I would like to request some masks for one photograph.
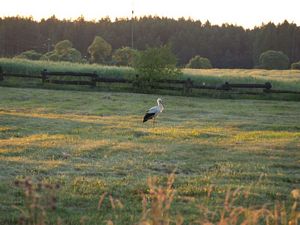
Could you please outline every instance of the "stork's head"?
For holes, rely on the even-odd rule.
[[[157,101],[158,105],[161,104],[163,105],[163,102],[161,98],[158,98]]]

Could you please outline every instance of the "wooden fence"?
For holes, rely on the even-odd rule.
[[[41,71],[40,75],[34,75],[17,74],[7,73],[3,72],[2,68],[0,66],[0,81],[2,81],[7,77],[16,77],[32,79],[41,79],[41,83],[44,84],[49,83],[53,84],[76,85],[87,85],[92,87],[96,87],[98,83],[125,83],[130,84],[132,88],[137,89],[142,89],[146,87],[153,89],[161,89],[177,91],[181,91],[187,95],[191,93],[193,89],[212,90],[218,90],[229,91],[235,89],[261,89],[265,93],[283,93],[300,94],[300,91],[280,90],[273,90],[270,81],[263,84],[251,84],[233,83],[225,82],[224,84],[214,85],[216,86],[201,84],[193,81],[189,78],[185,80],[171,80],[165,79],[149,82],[142,80],[137,74],[135,79],[116,78],[99,76],[96,72],[91,73],[71,72],[56,72],[52,71],[50,72],[45,69]],[[81,78],[85,77],[87,80],[68,80],[56,79],[59,77],[70,77]]]

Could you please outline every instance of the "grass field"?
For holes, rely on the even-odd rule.
[[[157,176],[160,184],[165,182],[167,176],[175,170],[176,178],[172,187],[177,191],[170,212],[170,218],[178,214],[184,218],[184,223],[196,224],[200,217],[199,205],[205,205],[210,211],[219,212],[224,206],[224,199],[229,188],[235,189],[240,188],[242,194],[236,196],[235,205],[246,207],[259,207],[264,205],[272,210],[278,202],[283,203],[289,213],[292,202],[291,191],[300,188],[300,106],[297,102],[287,101],[228,100],[169,96],[162,96],[165,103],[165,111],[161,114],[154,128],[151,123],[141,123],[145,110],[156,103],[156,95],[98,92],[89,92],[11,88],[0,86],[0,224],[15,224],[20,216],[19,208],[24,210],[24,197],[20,189],[14,186],[15,180],[31,177],[34,182],[58,184],[56,210],[47,213],[50,224],[56,224],[57,218],[61,218],[62,224],[106,224],[110,219],[116,224],[135,224],[140,220],[142,212],[142,193],[149,193],[147,178]],[[212,220],[219,221],[218,213]]]
[[[185,79],[190,78],[194,81],[200,83],[204,83],[208,85],[218,85],[223,84],[227,81],[231,83],[260,83],[271,82],[274,89],[278,89],[300,91],[300,74],[299,70],[272,70],[250,69],[182,69],[183,74],[179,79]],[[136,73],[133,68],[127,67],[108,66],[93,64],[85,64],[65,62],[34,61],[21,59],[16,59],[0,58],[0,65],[6,73],[18,73],[32,75],[39,75],[43,69],[47,69],[49,71],[61,71],[84,72],[90,72],[88,73],[96,72],[99,76],[114,77],[123,77],[127,79],[135,79],[135,75]],[[41,80],[36,80],[32,82],[40,85]],[[14,79],[14,83],[17,85],[19,78],[18,80]],[[22,80],[23,85],[26,83]]]
[[[226,81],[234,83],[260,83],[271,82],[274,89],[278,89],[291,90],[296,90],[294,91],[300,90],[300,70],[273,70],[251,69],[200,69],[202,70],[196,69],[184,69],[183,72],[186,75],[190,77],[194,80],[199,80],[203,79],[208,84],[214,84],[223,83]]]
[[[82,72],[86,72],[91,73],[95,72],[100,75],[120,77],[129,77],[134,76],[134,72],[132,68],[126,67],[108,66],[96,64],[85,64],[79,63],[63,62],[41,61],[34,61],[32,60],[18,59],[0,58],[0,64],[5,72],[10,73],[16,73],[32,75],[39,75],[42,70],[46,69],[49,71],[61,71]]]

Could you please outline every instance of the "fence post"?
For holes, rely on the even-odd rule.
[[[47,69],[45,69],[41,72],[42,78],[42,83],[44,84],[46,82],[47,78],[47,74],[45,73],[47,73]]]
[[[0,65],[0,81],[3,81],[4,79],[2,67]]]
[[[139,78],[139,74],[136,74],[135,77],[135,81],[134,79],[132,83],[133,87],[133,88],[138,89],[139,89],[140,85],[141,80],[140,82]]]
[[[266,90],[270,90],[272,87],[272,86],[270,82],[266,82],[265,84],[265,88]]]
[[[97,85],[97,76],[98,78],[96,71],[94,71],[93,74],[91,82],[92,82],[91,86],[94,87],[98,86]]]
[[[231,90],[231,86],[230,86],[229,82],[226,81],[222,86],[222,90],[227,90],[225,91]]]
[[[187,95],[191,93],[192,93],[193,81],[189,78],[188,78],[185,83],[184,86],[184,94],[188,94]]]

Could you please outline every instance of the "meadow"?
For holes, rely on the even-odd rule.
[[[187,76],[194,80],[198,80],[203,79],[208,84],[214,84],[223,83],[227,81],[234,83],[260,83],[271,82],[274,89],[293,90],[300,90],[300,74],[299,70],[274,70],[252,69],[200,69],[202,70],[196,69],[183,69],[183,73]]]
[[[155,189],[159,193],[167,193],[163,203],[170,223],[143,223],[148,224],[192,224],[217,223],[224,215],[222,210],[234,206],[237,212],[242,211],[251,216],[251,212],[261,208],[270,210],[272,217],[268,223],[262,219],[251,224],[288,224],[291,217],[299,215],[299,207],[294,205],[294,199],[299,198],[300,178],[300,106],[298,102],[290,101],[274,101],[243,99],[214,99],[163,95],[165,96],[114,92],[88,92],[23,88],[0,87],[0,224],[16,224],[20,219],[20,215],[28,214],[26,198],[31,189],[25,190],[25,196],[20,186],[20,182],[40,184],[47,184],[52,193],[55,185],[55,208],[46,211],[48,224],[137,224],[144,219],[145,209],[157,210],[151,204],[154,180],[146,182],[149,177],[156,177],[158,185],[164,185],[173,172],[176,180],[169,181],[165,192]],[[156,97],[162,97],[165,104],[165,110],[159,117],[154,127],[151,123],[141,123],[146,109],[156,104]],[[227,196],[232,196],[233,201],[229,201]]]
[[[223,84],[227,81],[230,83],[260,83],[271,82],[274,89],[278,89],[300,91],[300,74],[299,70],[273,70],[251,69],[187,69],[183,68],[181,76],[176,79],[185,79],[190,78],[195,82],[202,84],[203,82],[207,85],[218,85]],[[128,79],[135,79],[136,73],[133,68],[129,67],[106,66],[95,64],[85,64],[65,62],[36,61],[20,59],[16,59],[0,58],[0,65],[5,72],[10,73],[17,73],[31,75],[39,75],[43,69],[47,69],[49,71],[61,71],[84,72],[92,73],[95,72],[100,76],[109,77],[120,77]],[[24,86],[29,81],[11,78],[12,81],[3,84],[7,86]],[[40,86],[40,80],[33,80],[26,86]]]

